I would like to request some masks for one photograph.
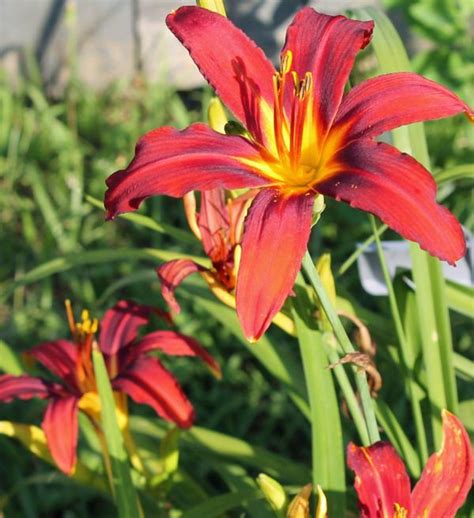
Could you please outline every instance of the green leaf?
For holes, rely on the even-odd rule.
[[[256,469],[260,472],[264,472],[281,481],[297,485],[306,484],[311,478],[311,472],[306,466],[269,451],[264,448],[253,445],[241,439],[201,427],[194,426],[190,429],[181,433],[180,440],[181,448],[189,450],[196,454],[200,454],[204,459],[215,458],[230,460]],[[153,438],[162,438],[166,432],[166,424],[160,421],[151,421],[139,416],[130,416],[130,426],[139,445],[141,435],[149,436]]]
[[[8,374],[16,375],[20,375],[25,372],[20,359],[7,343],[0,339],[0,370]]]
[[[314,325],[314,318],[308,319],[308,310],[312,305],[304,286],[295,286],[296,296],[293,302],[295,308],[293,312],[304,370],[311,414],[312,454],[313,487],[320,485],[327,496],[330,516],[345,516],[345,470],[344,449],[339,409],[333,378],[328,368],[328,361],[323,342],[323,333],[318,330],[311,329],[309,325]]]
[[[51,260],[36,267],[9,284],[5,290],[5,296],[8,297],[17,287],[30,284],[59,273],[67,271],[75,267],[92,264],[101,264],[114,262],[148,260],[156,264],[161,262],[179,258],[188,258],[200,264],[205,267],[208,266],[208,261],[200,257],[188,255],[176,252],[148,248],[138,249],[120,248],[122,249],[113,249],[95,250],[65,255]]]
[[[192,509],[183,513],[181,518],[207,518],[220,517],[229,510],[240,507],[242,505],[254,500],[262,499],[263,496],[259,489],[249,489],[236,492],[232,492],[207,499],[205,502],[196,506]]]
[[[448,306],[453,310],[470,318],[474,318],[474,289],[470,287],[461,285],[447,280],[446,285],[446,291]]]
[[[301,368],[285,346],[274,343],[265,335],[259,340],[258,344],[252,344],[247,341],[242,333],[235,310],[225,306],[220,302],[205,288],[199,288],[203,284],[190,278],[186,283],[188,289],[180,292],[182,296],[190,298],[208,312],[215,319],[229,330],[263,366],[269,373],[283,385],[296,405],[306,417],[309,417],[309,409],[306,399],[306,390]]]
[[[137,518],[143,516],[137,493],[133,484],[127,455],[124,444],[123,438],[118,425],[113,394],[108,374],[103,357],[100,351],[95,347],[92,353],[95,374],[101,406],[101,419],[103,431],[109,454],[112,462],[113,480],[112,480],[114,496],[118,509],[119,518]]]
[[[388,437],[391,444],[397,449],[398,453],[402,456],[406,463],[411,476],[417,479],[421,473],[420,462],[416,451],[389,406],[381,398],[377,398],[375,403],[376,407],[376,413],[378,421],[379,421]]]
[[[426,371],[427,383],[430,388],[428,394],[431,410],[431,422],[436,450],[440,447],[442,435],[440,409],[447,408],[456,414],[457,406],[457,393],[452,358],[452,341],[445,285],[439,261],[421,250],[417,244],[411,243],[410,248],[414,281],[416,285],[416,298],[419,321],[424,323],[420,327],[424,363]],[[372,43],[378,61],[380,73],[409,71],[411,67],[405,48],[396,30],[388,18],[381,10],[374,8],[355,10],[358,17],[374,19],[376,26]],[[423,124],[413,124],[392,131],[393,142],[397,148],[412,155],[429,170],[430,164]]]
[[[120,214],[119,217],[138,225],[152,230],[162,234],[168,235],[184,243],[189,244],[196,245],[198,242],[194,235],[179,228],[165,223],[160,223],[149,217],[139,213],[126,213],[124,214]],[[104,210],[103,202],[89,195],[84,196],[88,202],[95,207]]]

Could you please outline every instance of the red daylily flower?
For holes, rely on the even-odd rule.
[[[240,135],[223,135],[202,124],[194,124],[182,132],[170,127],[159,128],[145,135],[138,143],[134,159],[127,168],[108,177],[105,201],[108,218],[137,209],[144,199],[153,195],[182,196],[192,190],[259,188],[246,218],[236,290],[237,310],[245,335],[254,341],[263,334],[291,291],[310,235],[313,200],[317,193],[330,196],[376,215],[406,238],[415,241],[432,254],[453,263],[465,254],[465,243],[462,230],[454,216],[436,202],[436,184],[428,171],[411,157],[385,143],[374,141],[375,137],[402,125],[450,116],[463,112],[474,118],[473,112],[462,100],[441,85],[412,73],[387,74],[364,81],[344,96],[344,90],[357,53],[369,43],[374,23],[350,20],[342,16],[326,16],[309,8],[301,9],[288,29],[279,72],[275,69],[255,43],[223,16],[199,7],[182,7],[168,16],[167,25],[183,44],[217,94],[248,130]]]
[[[214,373],[219,374],[220,368],[214,359],[193,339],[175,332],[165,330],[152,332],[138,339],[138,329],[148,323],[152,308],[123,300],[106,312],[100,324],[99,347],[104,355],[108,371],[120,410],[126,414],[126,394],[136,402],[149,405],[163,418],[183,428],[191,427],[194,419],[194,410],[174,377],[157,358],[145,355],[151,351],[158,350],[168,355],[183,356],[197,356],[207,363]],[[49,400],[42,424],[52,456],[60,469],[67,474],[73,473],[76,462],[76,451],[78,436],[78,410],[83,411],[92,421],[96,429],[100,430],[100,408],[91,356],[91,352],[98,326],[97,320],[91,320],[87,311],[82,313],[82,323],[76,323],[68,304],[68,317],[74,341],[60,340],[43,343],[30,350],[29,354],[60,379],[61,383],[50,382],[38,377],[5,375],[0,376],[0,401],[10,401],[14,398],[27,399],[35,397]]]
[[[351,443],[348,447],[348,465],[355,473],[355,488],[359,498],[362,518],[453,518],[464,502],[471,487],[474,473],[474,458],[468,434],[459,419],[447,411],[443,411],[443,443],[440,451],[432,455],[428,460],[418,482],[410,494],[410,481],[402,461],[389,443],[379,442],[369,447],[359,447]]]
[[[158,268],[157,272],[162,285],[162,295],[172,310],[178,313],[181,309],[174,296],[174,292],[178,285],[189,275],[196,272],[200,272],[213,291],[231,292],[235,289],[236,277],[236,252],[241,240],[246,209],[252,198],[252,193],[247,193],[236,198],[226,200],[224,189],[213,189],[201,193],[200,213],[196,214],[195,209],[195,201],[193,193],[188,194],[185,199],[186,214],[191,228],[202,243],[205,252],[212,262],[212,269],[207,269],[188,259],[181,259],[169,261]]]

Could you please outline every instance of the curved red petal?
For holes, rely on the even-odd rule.
[[[236,301],[237,311],[245,336],[252,341],[258,340],[264,333],[292,290],[309,239],[311,224],[314,195],[310,193],[299,195],[285,195],[274,189],[265,189],[257,195],[250,208],[246,219],[242,244],[242,253],[238,273],[236,291]]]
[[[319,13],[309,7],[300,10],[287,30],[286,42],[281,55],[290,50],[293,55],[293,67],[301,80],[307,72],[311,72],[313,76],[315,112],[322,135],[331,125],[342,98],[345,84],[347,83],[357,53],[369,43],[374,25],[372,21],[363,21],[351,20],[343,16],[331,16]]]
[[[225,199],[225,191],[222,189],[212,189],[201,194],[201,201],[198,219],[198,222],[201,233],[203,247],[206,254],[213,262],[225,261],[229,252],[229,232],[230,228],[229,215]]]
[[[126,169],[116,172],[107,179],[107,189],[104,202],[108,218],[112,218],[121,213],[136,210],[145,198],[155,195],[165,195],[180,197],[192,190],[206,190],[218,187],[233,189],[258,186],[267,183],[267,180],[239,161],[239,157],[258,158],[259,154],[252,144],[242,137],[223,135],[212,130],[203,124],[195,124],[182,131],[169,127],[164,127],[151,131],[140,139],[135,150],[135,157]]]
[[[273,106],[274,97],[273,90],[273,75],[276,70],[260,48],[228,19],[218,14],[205,9],[190,6],[181,8],[167,16],[166,22],[169,28],[187,49],[203,75],[215,90],[219,97],[245,126],[258,142],[265,142],[265,115],[261,108],[262,101],[270,108],[269,113]]]
[[[445,208],[436,203],[436,185],[430,173],[416,160],[387,144],[364,139],[355,141],[338,153],[334,160],[333,167],[338,170],[314,186],[321,193],[349,203],[352,206],[374,214],[405,238],[416,242],[429,253],[453,264],[465,254],[465,240],[461,226],[455,217]]]
[[[190,260],[184,259],[177,259],[165,263],[156,269],[161,285],[162,295],[172,311],[179,313],[180,311],[180,307],[174,295],[175,290],[184,279],[193,273],[203,270],[203,267],[202,267]]]
[[[43,399],[49,397],[52,386],[46,382],[39,378],[24,375],[16,376],[7,374],[0,376],[0,401],[9,402],[16,398],[25,400],[37,397]]]
[[[136,338],[139,328],[147,324],[151,310],[150,306],[145,306],[137,304],[131,301],[121,300],[112,308],[106,312],[100,324],[100,335],[99,342],[102,352],[108,355],[116,354],[120,349]]]
[[[352,443],[348,444],[347,457],[347,464],[355,473],[355,480],[354,484],[359,500],[359,505],[362,517],[366,518],[387,517],[393,517],[397,505],[407,511],[406,515],[410,517],[410,481],[402,461],[390,443],[378,442],[368,447],[358,447]]]
[[[78,398],[74,397],[59,397],[51,400],[47,407],[42,424],[52,456],[61,471],[69,475],[73,472],[76,462],[77,456],[76,452],[78,439]]]
[[[198,357],[202,360],[210,367],[212,371],[218,375],[220,374],[220,367],[216,360],[200,345],[198,341],[192,338],[170,330],[162,330],[147,334],[138,342],[126,350],[125,362],[130,363],[136,360],[138,356],[154,350],[159,350],[168,355],[179,356],[194,356]]]
[[[443,411],[443,443],[440,451],[430,457],[412,494],[412,517],[417,518],[452,518],[456,516],[456,512],[463,504],[471,488],[474,474],[474,456],[469,436],[459,419],[448,411]]]
[[[43,365],[44,367],[67,383],[71,388],[77,388],[76,375],[77,346],[70,341],[61,339],[56,341],[43,343],[28,351],[28,354]]]
[[[376,136],[398,127],[416,122],[431,120],[452,116],[464,112],[473,118],[474,114],[467,104],[448,89],[437,83],[414,73],[405,72],[377,76],[361,83],[352,89],[343,99],[335,121],[335,129],[347,131],[350,139]]]
[[[149,405],[161,416],[165,419],[175,423],[182,428],[189,428],[194,422],[194,411],[191,404],[184,394],[178,382],[174,377],[157,359],[149,357],[141,357],[115,379],[112,383],[114,390],[127,393],[135,402]]]

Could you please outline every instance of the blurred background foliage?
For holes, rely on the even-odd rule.
[[[0,239],[2,244],[0,270],[0,369],[18,373],[22,366],[21,352],[44,340],[68,336],[63,300],[70,297],[77,311],[86,306],[99,316],[120,297],[165,308],[154,271],[157,260],[129,253],[134,249],[169,249],[199,255],[199,245],[183,245],[167,234],[156,232],[124,219],[104,223],[104,213],[86,199],[86,195],[102,200],[105,178],[128,163],[138,137],[152,128],[168,124],[181,128],[192,122],[206,120],[205,108],[212,92],[207,88],[179,93],[164,83],[149,84],[138,76],[130,83],[119,81],[100,93],[85,88],[74,78],[74,58],[72,54],[70,83],[62,98],[47,97],[34,61],[29,58],[25,76],[14,89],[0,71]],[[198,363],[174,358],[169,367],[176,373],[197,411],[197,424],[244,440],[277,454],[291,456],[303,476],[285,476],[285,468],[266,470],[295,485],[305,483],[305,467],[310,466],[310,428],[278,380],[262,367],[254,352],[260,345],[245,345],[237,328],[230,326],[231,312],[217,320],[216,304],[197,279],[177,291],[184,310],[175,321],[180,331],[197,337],[222,364],[224,377],[220,383],[212,379]],[[474,84],[473,6],[468,1],[434,0],[385,0],[388,11],[406,32],[415,70],[448,86],[473,105]],[[114,515],[112,504],[98,491],[74,484],[9,440],[0,435],[0,515],[3,504],[8,517]],[[194,505],[209,495],[233,491],[265,468],[265,457],[257,456],[253,463],[237,455],[217,464],[223,456],[189,437],[182,440],[182,470],[177,484],[158,486],[156,498],[171,490],[168,496]],[[454,182],[446,182],[440,192],[444,202],[467,227],[473,229],[472,196],[474,128],[461,117],[426,124],[434,175],[463,166],[466,172]],[[384,381],[381,397],[411,434],[406,400],[398,396],[403,390],[395,373],[395,338],[386,299],[369,297],[362,291],[355,266],[337,277],[337,291],[359,307],[378,346],[377,364]],[[371,232],[367,215],[328,199],[327,208],[311,239],[313,257],[330,251],[335,272]],[[156,220],[187,229],[180,200],[157,198],[145,202],[140,212]],[[43,409],[41,401],[20,402],[0,406],[0,418],[39,424]],[[473,360],[472,326],[465,313],[452,313],[455,350]],[[133,415],[149,417],[150,434],[143,432],[143,447],[157,452],[165,427],[146,409],[133,405]],[[459,375],[462,418],[473,431],[472,374]],[[269,339],[299,366],[297,344],[277,329],[270,330]],[[362,76],[370,69],[373,59],[368,51],[359,63]],[[84,443],[81,455],[97,466],[98,460]],[[343,425],[348,437],[353,432],[348,419]],[[267,516],[262,507],[249,516]],[[163,515],[168,515],[166,500],[162,498]],[[218,450],[219,439],[209,442]],[[384,238],[397,237],[386,232]]]

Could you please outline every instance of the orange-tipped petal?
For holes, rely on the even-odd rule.
[[[351,206],[373,213],[405,238],[416,242],[431,254],[453,264],[465,254],[465,240],[461,225],[447,209],[436,203],[436,184],[429,172],[413,158],[382,142],[375,142],[368,139],[361,139],[353,142],[339,152],[330,166],[335,168],[333,173],[314,186],[321,193],[349,203]]]
[[[402,72],[378,76],[367,80],[354,87],[342,101],[335,123],[335,131],[342,129],[346,132],[349,140],[366,137],[373,137],[398,127],[416,122],[444,118],[464,112],[472,117],[474,112],[458,97],[451,91],[439,84],[414,73]]]
[[[151,351],[158,350],[168,355],[179,356],[194,356],[198,357],[204,361],[215,375],[220,377],[220,367],[217,362],[195,339],[170,330],[154,331],[146,335],[136,343],[135,343],[124,351],[124,362],[128,364],[133,362],[141,355]]]
[[[310,193],[299,195],[286,195],[275,189],[266,189],[258,194],[250,207],[245,223],[240,264],[238,274],[236,293],[237,312],[245,335],[251,341],[257,341],[264,333],[292,290],[310,235],[314,195]]]
[[[112,381],[113,390],[127,393],[135,402],[148,405],[154,409],[161,417],[176,424],[182,428],[189,428],[194,422],[194,409],[182,390],[178,382],[174,377],[156,358],[148,357],[140,357],[128,368]]]
[[[257,141],[262,143],[266,142],[265,127],[268,123],[265,119],[273,106],[273,76],[275,69],[263,52],[253,41],[227,18],[207,10],[190,6],[181,8],[167,16],[166,22],[169,28],[187,49],[203,75],[211,85],[224,103],[245,126]],[[267,105],[267,110],[262,111],[262,104]]]
[[[156,195],[165,195],[180,197],[192,190],[206,190],[220,187],[232,189],[261,186],[269,181],[239,161],[240,157],[260,159],[260,155],[252,143],[241,137],[223,135],[212,130],[203,124],[194,124],[182,131],[170,127],[164,127],[151,131],[140,139],[136,147],[134,158],[126,169],[116,172],[108,178],[104,202],[108,218],[112,218],[121,213],[136,210],[144,199]]]
[[[363,21],[351,20],[343,16],[330,16],[319,13],[310,8],[304,8],[299,11],[292,23],[288,28],[285,46],[282,51],[282,57],[289,50],[293,55],[293,67],[301,80],[307,72],[313,73],[315,112],[319,128],[322,134],[330,127],[342,98],[345,85],[348,80],[357,53],[369,43],[374,25],[372,21]]]
[[[472,485],[472,481],[474,474],[474,458],[469,436],[459,419],[445,409],[442,414],[443,424],[443,443],[440,451],[430,457],[412,494],[412,518],[453,518],[464,502]]]
[[[48,446],[55,461],[61,471],[69,475],[74,471],[77,457],[76,453],[78,437],[78,404],[79,398],[74,396],[53,398],[49,403],[46,410],[42,424],[43,429],[47,438]]]
[[[174,295],[176,289],[184,279],[193,273],[203,270],[202,267],[190,260],[186,259],[180,259],[167,262],[156,269],[157,274],[161,284],[161,291],[164,299],[172,311],[179,313],[180,311],[180,307]]]
[[[355,473],[355,488],[358,495],[361,516],[365,518],[394,518],[396,510],[407,510],[406,516],[410,516],[410,481],[402,461],[390,443],[378,442],[368,447],[358,447],[352,443],[348,444],[347,457],[347,464]]]
[[[112,308],[106,312],[100,324],[100,335],[99,342],[102,352],[108,355],[116,354],[120,349],[136,338],[139,328],[147,324],[151,310],[150,307],[137,304],[131,301],[121,300]]]

